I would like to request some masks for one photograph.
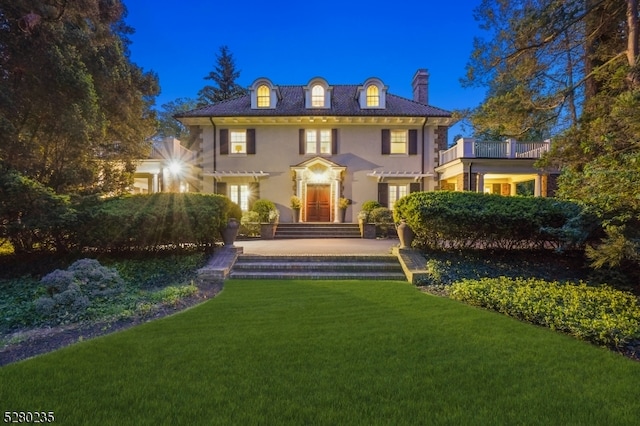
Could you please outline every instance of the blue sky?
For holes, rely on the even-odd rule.
[[[475,107],[482,101],[485,90],[462,88],[460,81],[472,49],[473,37],[480,33],[471,13],[481,0],[454,1],[402,0],[379,3],[369,1],[327,0],[320,2],[263,1],[161,0],[124,0],[128,10],[127,23],[136,30],[132,36],[131,59],[146,71],[154,71],[159,77],[161,93],[157,100],[157,106],[181,97],[196,98],[198,90],[210,82],[203,79],[214,67],[220,45],[228,46],[241,73],[238,83],[246,87],[259,77],[268,77],[275,85],[306,84],[312,77],[321,76],[331,84],[360,84],[370,77],[379,77],[388,87],[392,94],[412,98],[411,79],[418,68],[427,68],[430,74],[429,104],[448,110]],[[454,126],[449,133],[450,139],[457,134],[469,135],[470,130]]]

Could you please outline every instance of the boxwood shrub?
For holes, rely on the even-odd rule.
[[[581,245],[590,237],[597,224],[594,219],[586,214],[584,209],[576,203],[541,197],[508,197],[499,195],[468,192],[415,192],[397,201],[394,207],[395,220],[405,219],[415,232],[418,246],[435,249],[446,248],[488,248],[511,249],[515,248],[574,247]]]
[[[607,286],[591,287],[583,283],[570,284],[534,279],[498,277],[473,280],[463,280],[453,284],[450,289],[450,297],[469,304],[497,311],[519,319],[568,333],[580,339],[585,340],[601,345],[618,348],[634,339],[640,338],[640,308],[636,296]]]

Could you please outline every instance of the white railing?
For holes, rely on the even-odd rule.
[[[538,142],[519,142],[514,139],[509,139],[505,141],[477,141],[472,138],[462,138],[457,141],[456,145],[448,149],[439,152],[439,164],[442,165],[460,158],[489,158],[502,159],[525,158],[537,159],[550,150],[550,140]]]

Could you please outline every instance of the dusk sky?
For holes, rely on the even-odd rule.
[[[472,49],[473,37],[481,32],[471,13],[481,0],[455,1],[400,1],[379,3],[357,0],[328,0],[321,2],[262,1],[144,0],[124,0],[128,10],[127,23],[135,29],[131,47],[132,60],[146,71],[153,70],[159,77],[161,91],[156,107],[178,98],[196,98],[198,90],[211,82],[202,79],[214,68],[220,45],[228,46],[241,73],[237,82],[246,87],[259,77],[268,77],[275,85],[303,85],[316,76],[324,77],[330,84],[360,84],[370,77],[379,77],[388,87],[392,94],[412,98],[411,79],[418,68],[427,68],[430,75],[429,104],[448,110],[475,107],[483,100],[484,89],[462,89],[460,81]],[[469,135],[470,130],[454,126],[449,133],[450,139],[457,134]]]

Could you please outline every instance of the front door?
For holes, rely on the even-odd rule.
[[[307,190],[306,211],[307,213],[306,222],[330,222],[330,185],[307,185]]]

